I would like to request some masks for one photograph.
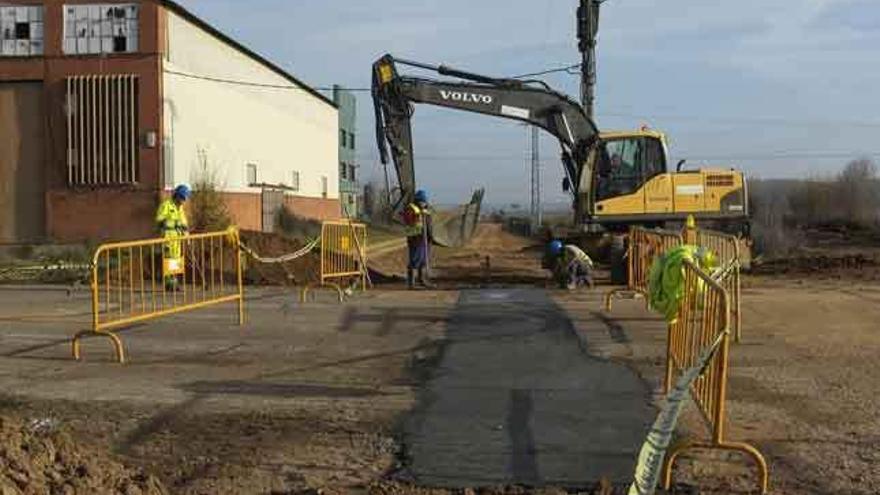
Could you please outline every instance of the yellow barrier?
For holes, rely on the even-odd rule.
[[[244,306],[241,253],[238,231],[232,229],[223,232],[189,235],[172,240],[156,239],[100,245],[94,256],[91,269],[92,312],[92,329],[77,333],[72,342],[74,359],[80,360],[80,341],[86,336],[100,336],[109,338],[113,344],[117,360],[121,363],[125,362],[125,354],[121,339],[111,330],[152,319],[226,302],[238,302],[239,325],[244,323]]]
[[[684,261],[684,293],[678,317],[668,328],[667,357],[665,384],[665,393],[669,392],[677,376],[696,364],[700,356],[719,336],[724,335],[720,351],[713,357],[704,373],[692,386],[691,395],[711,431],[711,440],[707,442],[686,441],[675,446],[667,457],[663,473],[664,488],[668,490],[671,485],[673,467],[678,456],[687,450],[706,449],[737,451],[752,457],[758,466],[760,483],[760,493],[767,494],[769,482],[768,466],[763,456],[755,447],[745,443],[729,442],[724,440],[725,412],[729,358],[730,302],[723,278],[732,277],[732,271],[723,272],[721,281],[711,278],[690,262]]]
[[[741,261],[740,240],[737,236],[708,230],[696,229],[693,235],[696,245],[710,249],[716,256],[723,268],[724,276],[715,278],[721,280],[730,297],[731,320],[736,343],[742,342],[741,291]]]
[[[335,282],[341,279],[348,279],[357,278],[363,291],[367,290],[369,278],[367,264],[367,230],[365,225],[348,221],[326,221],[322,223],[321,240],[320,277],[320,286],[333,288],[338,294],[340,303],[344,300],[344,292],[339,284]],[[306,285],[301,294],[301,301],[305,302],[310,288]]]
[[[660,230],[650,230],[636,226],[630,229],[627,251],[628,275],[627,287],[623,289],[615,289],[608,292],[605,296],[605,308],[610,312],[612,298],[625,293],[644,296],[648,296],[648,286],[650,271],[654,260],[669,249],[682,244],[682,235],[676,232]]]

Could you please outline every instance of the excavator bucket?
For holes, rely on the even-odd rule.
[[[472,238],[478,225],[484,193],[484,189],[478,189],[474,193],[470,202],[449,211],[435,212],[432,222],[432,237],[433,243],[440,246],[456,248],[465,246]]]

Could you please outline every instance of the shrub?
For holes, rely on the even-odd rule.
[[[207,232],[224,230],[231,225],[231,218],[226,204],[220,191],[220,186],[216,170],[210,167],[205,152],[199,152],[199,168],[192,180],[193,194],[190,202],[191,222],[191,228],[196,231]]]

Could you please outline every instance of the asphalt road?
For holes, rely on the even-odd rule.
[[[583,486],[592,484],[604,477],[617,484],[631,481],[636,457],[654,415],[648,386],[628,367],[585,354],[564,311],[540,289],[465,290],[453,311],[447,332],[447,343],[425,387],[418,396],[418,405],[403,423],[406,474],[419,484],[444,487],[492,486],[502,484]]]

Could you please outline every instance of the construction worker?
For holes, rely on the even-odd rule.
[[[558,240],[552,240],[548,247],[548,253],[551,260],[550,266],[552,266],[554,278],[561,288],[572,290],[585,286],[592,288],[594,285],[592,272],[594,268],[594,263],[586,253],[577,246],[570,244],[565,244]]]
[[[424,190],[418,190],[414,196],[414,201],[406,206],[402,214],[407,236],[408,253],[407,286],[410,290],[414,288],[414,272],[418,273],[418,283],[423,287],[430,287],[427,271],[430,252],[431,226],[431,208],[428,202],[428,193]]]
[[[190,199],[192,192],[189,186],[181,184],[174,189],[171,197],[163,201],[158,208],[155,219],[159,231],[163,238],[168,239],[163,248],[163,271],[166,290],[176,290],[178,286],[178,276],[184,271],[184,262],[181,242],[179,239],[187,234],[189,230],[188,223],[184,209],[185,202]]]
[[[684,293],[684,260],[689,261],[705,272],[710,272],[717,267],[717,260],[715,254],[708,248],[691,245],[683,245],[668,250],[654,261],[649,273],[649,305],[655,311],[662,314],[669,323],[674,323],[678,316],[679,309]]]

